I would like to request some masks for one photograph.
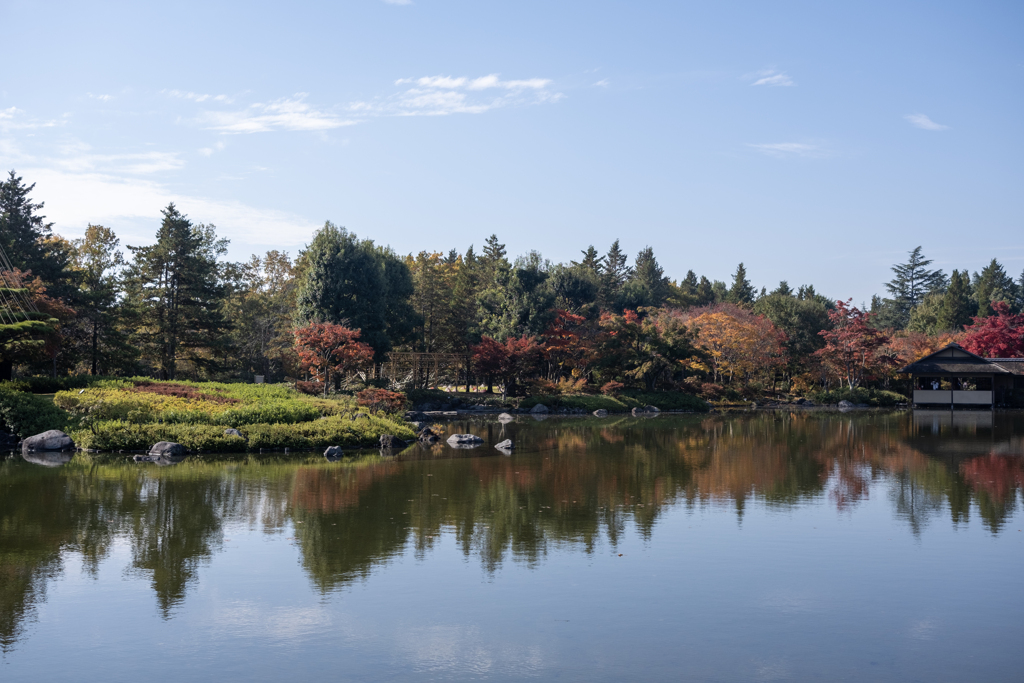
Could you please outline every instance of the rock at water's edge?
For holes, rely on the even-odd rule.
[[[148,454],[152,456],[175,457],[182,457],[186,455],[187,449],[179,443],[162,441],[155,444],[151,447]]]
[[[507,439],[495,445],[495,448],[501,451],[509,453],[514,449],[514,445],[511,439]]]
[[[380,449],[390,449],[405,448],[407,444],[404,440],[400,439],[393,435],[387,434],[382,434],[379,439]]]
[[[847,400],[841,400],[837,405],[841,408],[851,408],[855,407],[853,403]]]
[[[609,412],[605,409],[598,409],[594,411],[593,410],[593,415],[597,417],[607,417]]]
[[[546,414],[550,411],[545,405],[541,404],[536,404],[530,411],[531,414]]]
[[[342,456],[343,451],[341,447],[336,445],[334,446],[330,446],[324,450],[324,457],[330,460],[334,460]]]
[[[55,451],[70,450],[74,449],[75,445],[73,441],[68,435],[61,431],[57,430],[51,430],[26,438],[22,443],[23,452],[36,451]]]
[[[447,440],[447,444],[455,446],[460,446],[477,445],[483,443],[483,439],[481,437],[471,434],[452,434]]]
[[[240,438],[244,438],[243,434],[239,430],[230,428],[224,430],[224,436],[235,436]]]
[[[507,413],[501,413],[498,417],[498,421],[502,423],[507,423],[511,422],[515,420],[514,416]]]

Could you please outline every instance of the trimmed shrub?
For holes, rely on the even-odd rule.
[[[550,408],[582,409],[589,412],[599,409],[604,409],[610,412],[626,412],[635,407],[641,407],[652,404],[662,410],[682,410],[696,412],[706,412],[710,409],[705,401],[695,396],[680,392],[669,392],[649,393],[631,392],[617,397],[590,395],[554,396],[530,396],[521,401],[520,408],[529,409],[538,404],[542,404]]]
[[[139,424],[117,420],[96,422],[90,428],[77,430],[71,434],[77,445],[83,448],[99,450],[146,450],[159,441],[170,441],[180,443],[190,450],[206,452],[243,452],[247,449],[245,439],[235,436],[228,436],[224,434],[225,427],[220,425],[174,424]]]
[[[0,427],[17,435],[22,438],[53,429],[66,430],[70,422],[70,415],[47,398],[16,390],[4,385],[0,385]]]

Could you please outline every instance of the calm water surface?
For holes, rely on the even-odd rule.
[[[0,681],[287,681],[500,680],[635,681],[1024,681],[1024,499],[1024,419],[1017,413],[872,413],[532,420],[505,425],[484,421],[448,425],[483,436],[489,445],[473,450],[413,448],[394,458],[369,457],[331,464],[315,459],[185,463],[169,467],[79,457],[59,468],[12,458],[0,463]],[[510,436],[521,448],[509,458],[490,445]]]

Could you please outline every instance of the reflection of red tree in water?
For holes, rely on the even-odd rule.
[[[294,507],[307,511],[328,512],[338,512],[346,508],[358,506],[361,492],[366,490],[376,482],[397,473],[401,466],[397,463],[381,463],[350,468],[330,469],[323,467],[301,467],[296,471],[292,499]]]
[[[989,454],[984,456],[973,458],[960,464],[960,473],[966,483],[977,492],[984,492],[1001,503],[1008,500],[1011,496],[1015,496],[1016,490],[1024,486],[1024,468],[1020,456],[1010,455]]]

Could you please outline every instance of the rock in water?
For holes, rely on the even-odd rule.
[[[22,443],[23,452],[36,451],[55,451],[70,450],[74,449],[75,445],[73,441],[68,435],[61,431],[57,430],[51,430],[26,438]]]
[[[651,405],[647,405],[643,407],[644,412],[654,413],[658,413],[661,412],[660,409],[655,406]]]
[[[343,452],[341,446],[329,446],[324,452],[324,457],[330,461],[336,460],[341,457]]]
[[[235,436],[240,438],[244,438],[243,434],[239,430],[230,428],[224,430],[224,436]]]
[[[855,407],[853,403],[847,400],[841,400],[837,405],[841,408],[851,408]]]
[[[550,411],[545,405],[541,404],[536,404],[530,411],[531,414],[546,414]]]
[[[150,462],[162,467],[179,464],[184,461],[185,457],[183,456],[171,456],[147,454],[142,456],[142,454],[133,456],[134,462]]]
[[[498,417],[498,421],[502,423],[507,423],[511,422],[515,420],[514,416],[507,413],[501,413]]]
[[[186,455],[187,449],[179,443],[162,441],[155,444],[150,449],[148,454],[152,456],[172,458],[177,457],[182,457]]]
[[[394,449],[406,447],[406,442],[394,436],[394,435],[385,434],[380,436],[379,440],[380,448],[383,449]]]
[[[483,443],[483,439],[481,437],[471,434],[453,434],[448,438],[447,443],[453,447],[474,447]]]
[[[607,417],[609,412],[605,409],[598,409],[594,411],[593,410],[593,415],[597,417]]]
[[[510,454],[514,448],[514,445],[511,439],[507,439],[495,445],[495,448],[502,452],[506,454]]]

